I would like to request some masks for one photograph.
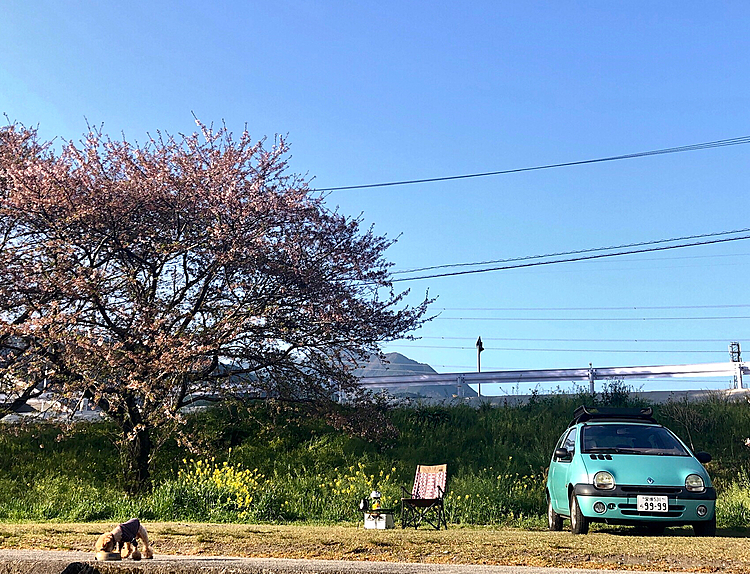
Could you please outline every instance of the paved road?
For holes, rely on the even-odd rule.
[[[157,555],[153,560],[96,562],[93,553],[28,550],[0,550],[0,574],[61,574],[69,565],[76,563],[93,566],[100,574],[351,574],[549,574],[615,574],[622,571],[606,570],[591,570],[513,566],[457,565],[352,561],[279,559],[161,555]],[[95,574],[92,570],[81,568],[80,574]],[[626,574],[646,574],[628,570]]]

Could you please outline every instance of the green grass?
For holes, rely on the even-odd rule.
[[[115,429],[106,423],[80,424],[65,432],[51,424],[0,427],[0,521],[112,521],[137,516],[153,521],[198,521],[252,523],[324,523],[353,522],[360,519],[356,503],[372,490],[381,490],[385,507],[397,505],[402,486],[410,488],[416,464],[448,463],[449,475],[446,511],[451,524],[544,527],[544,481],[550,452],[579,403],[635,406],[623,389],[614,383],[601,394],[534,396],[527,405],[472,408],[465,405],[393,409],[375,423],[391,425],[389,433],[370,433],[370,438],[348,434],[327,424],[331,417],[315,416],[300,408],[268,408],[260,403],[247,406],[228,405],[190,418],[188,423],[193,435],[190,453],[168,436],[155,438],[164,445],[153,461],[154,490],[147,496],[132,498],[123,495]],[[709,451],[715,458],[708,466],[719,492],[718,517],[720,528],[750,528],[750,449],[744,445],[745,434],[750,434],[750,405],[716,396],[700,402],[677,401],[654,406],[656,417],[697,450]]]

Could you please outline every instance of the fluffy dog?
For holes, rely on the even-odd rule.
[[[95,551],[113,552],[116,545],[120,554],[123,559],[130,557],[134,560],[140,560],[142,556],[147,559],[153,558],[153,551],[149,546],[148,535],[146,529],[136,517],[126,522],[118,525],[110,532],[102,534],[98,539],[95,545]],[[138,539],[143,543],[143,554],[138,549]]]

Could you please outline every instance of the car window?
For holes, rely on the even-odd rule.
[[[582,430],[582,453],[612,453],[681,456],[690,456],[689,453],[670,431],[663,427],[658,426],[624,423],[626,424],[609,424],[585,425]]]
[[[563,446],[564,441],[569,431],[566,428],[566,430],[560,437],[555,447],[556,448],[562,448]]]
[[[577,430],[574,426],[570,431],[563,442],[562,447],[566,449],[572,456],[575,451],[575,446]]]

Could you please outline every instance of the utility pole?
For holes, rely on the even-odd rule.
[[[481,336],[479,336],[476,343],[477,351],[477,372],[480,373],[481,371],[481,353],[484,349],[481,338]],[[478,396],[481,397],[481,381],[478,384]]]

